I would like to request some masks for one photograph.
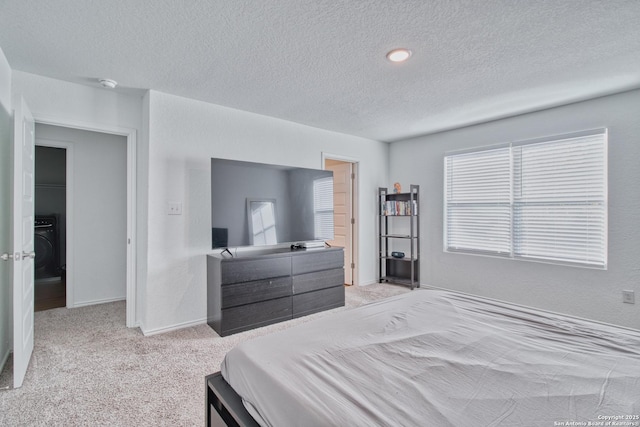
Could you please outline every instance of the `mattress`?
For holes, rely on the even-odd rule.
[[[267,426],[499,426],[549,426],[591,422],[626,421],[628,425],[640,425],[640,332],[438,290],[417,290],[322,318],[240,344],[226,355],[221,367],[223,377],[241,397],[247,409],[260,425]]]

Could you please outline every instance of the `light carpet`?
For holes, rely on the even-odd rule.
[[[125,328],[125,302],[118,302],[72,309],[61,308],[35,313],[35,348],[23,385],[20,389],[0,391],[0,426],[202,426],[205,422],[205,376],[219,370],[224,355],[237,344],[248,339],[319,318],[352,307],[409,291],[407,287],[389,284],[377,284],[363,287],[352,286],[346,288],[346,306],[339,308],[221,338],[206,324],[148,337],[144,337],[138,328]]]

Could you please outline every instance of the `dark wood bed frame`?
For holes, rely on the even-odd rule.
[[[247,411],[244,406],[240,397],[223,378],[220,371],[205,377],[205,401],[206,427],[259,427],[259,425]]]

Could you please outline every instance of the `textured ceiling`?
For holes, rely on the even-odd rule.
[[[640,0],[246,0],[0,0],[0,45],[13,69],[83,84],[98,86],[96,79],[103,76],[118,81],[120,91],[135,93],[152,89],[339,132],[384,141],[392,141],[633,88],[640,87]],[[411,48],[414,54],[408,63],[394,65],[385,60],[385,52],[400,46]]]

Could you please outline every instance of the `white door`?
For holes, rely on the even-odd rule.
[[[352,237],[353,231],[352,216],[352,164],[347,162],[331,161],[327,160],[325,168],[334,172],[334,240],[329,242],[332,246],[343,247],[345,256],[345,283],[349,285],[353,285],[353,274]]]
[[[14,169],[13,173],[14,185],[13,210],[13,316],[13,365],[14,389],[22,386],[34,346],[34,191],[35,122],[23,99],[19,100],[14,111]]]

